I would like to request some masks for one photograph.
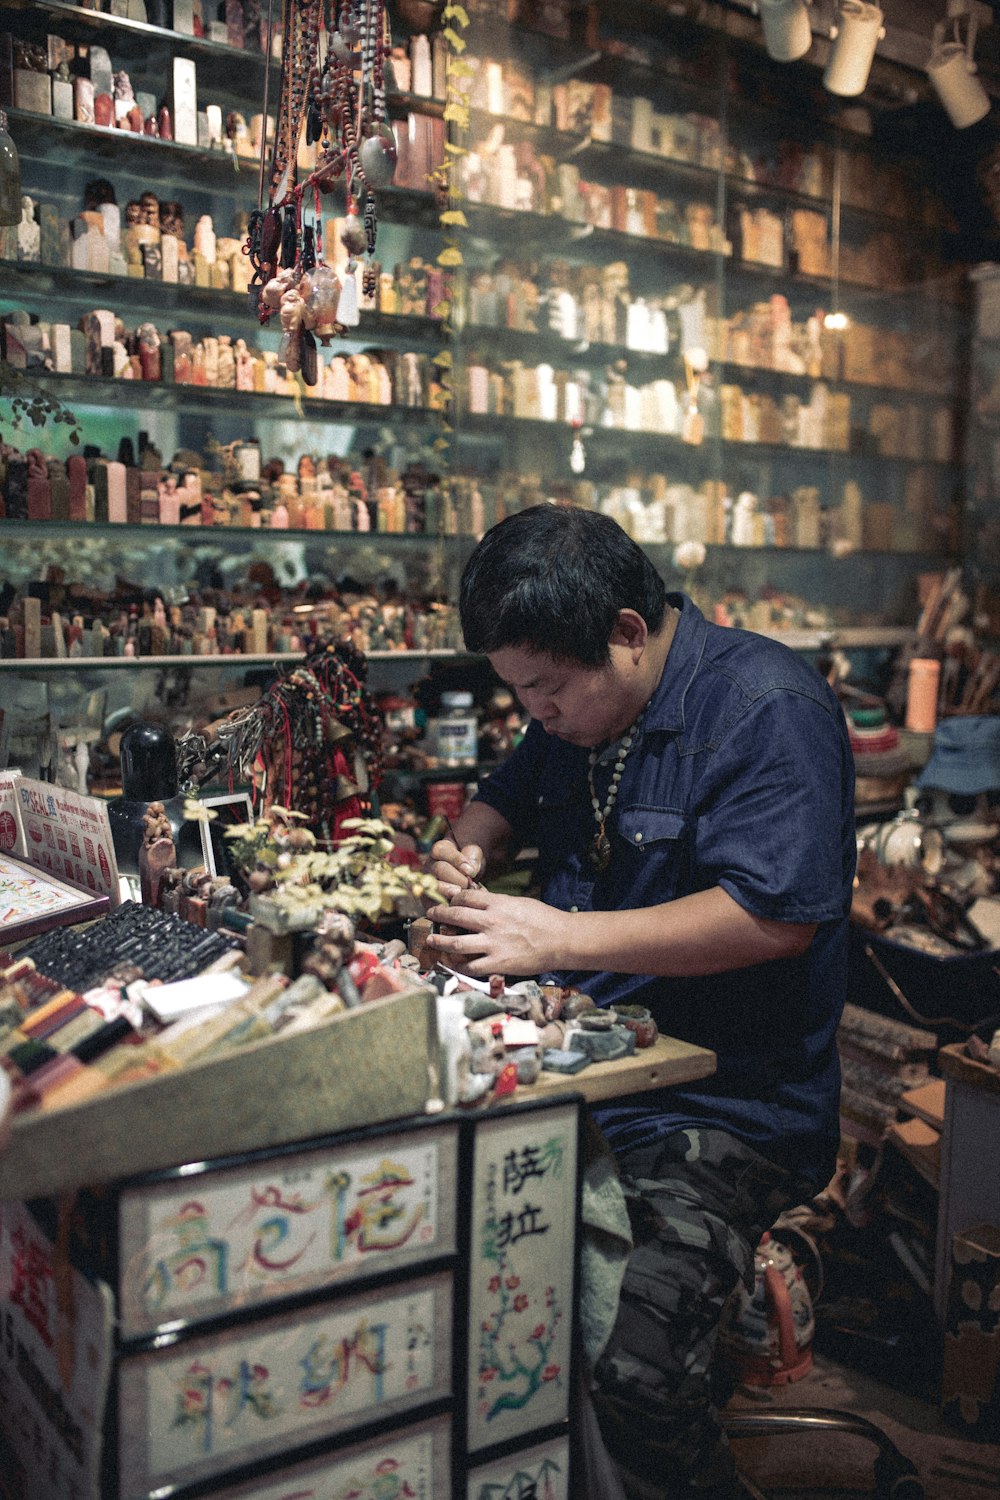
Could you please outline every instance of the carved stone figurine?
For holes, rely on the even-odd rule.
[[[155,908],[159,905],[160,886],[164,872],[176,865],[176,853],[171,825],[162,802],[154,801],[149,804],[143,819],[143,842],[138,852],[138,865],[142,903]]]
[[[24,194],[21,199],[22,211],[22,219],[17,228],[17,247],[18,259],[25,262],[37,262],[40,258],[40,227],[35,217],[36,203],[30,195]]]

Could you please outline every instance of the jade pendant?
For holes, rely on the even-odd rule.
[[[612,851],[612,845],[603,827],[594,838],[589,853],[589,862],[596,871],[603,872],[609,864]]]

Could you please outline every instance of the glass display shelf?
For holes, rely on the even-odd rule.
[[[190,384],[180,384],[84,375],[70,375],[32,367],[26,372],[30,378],[52,386],[60,399],[81,406],[107,406],[126,405],[137,410],[167,408],[203,415],[206,408],[247,415],[248,419],[292,415],[300,405],[304,416],[354,424],[380,425],[388,422],[425,423],[441,415],[436,408],[335,401],[309,395],[306,387],[298,395],[282,395]]]
[[[922,69],[904,67],[876,54],[870,73],[867,97],[860,108],[831,95],[820,83],[829,45],[823,32],[816,32],[809,55],[796,69],[768,57],[763,49],[759,16],[748,5],[742,12],[724,1],[702,0],[695,22],[688,6],[633,0],[626,8],[617,0],[596,0],[602,29],[596,37],[562,39],[522,24],[513,25],[498,16],[474,15],[466,38],[473,55],[513,58],[533,68],[538,81],[550,84],[572,78],[609,85],[617,92],[655,98],[659,107],[685,112],[716,114],[724,91],[727,117],[739,127],[753,126],[772,138],[777,125],[794,140],[844,146],[870,154],[873,144],[868,100],[877,99],[876,109],[897,107],[931,95]],[[576,7],[581,17],[596,7]],[[750,89],[767,100],[751,97]]]
[[[434,545],[459,550],[475,541],[473,537],[457,533],[423,533],[380,531],[350,531],[257,527],[114,523],[109,522],[7,519],[0,529],[0,553],[4,544],[16,541],[42,541],[54,537],[86,536],[88,540],[103,539],[111,543],[141,541],[148,544],[161,541],[200,547],[216,541],[221,545],[227,542],[258,542],[262,537],[301,542],[342,542],[346,548],[374,543],[383,545],[424,550]]]
[[[443,415],[439,408],[340,402],[306,395],[298,397],[195,385],[70,375],[32,368],[28,375],[52,386],[60,398],[77,406],[126,405],[136,410],[167,408],[204,415],[206,409],[245,414],[249,418],[285,415],[301,406],[302,416],[367,426],[401,422],[417,424],[432,423]],[[832,459],[948,468],[950,461],[786,444],[709,437],[696,446],[671,433],[585,423],[587,441],[613,447],[623,441],[646,451],[683,453],[693,457],[719,449],[739,457]],[[578,429],[571,423],[510,415],[459,412],[451,441],[502,442],[513,433],[554,432],[571,435]]]
[[[107,670],[118,671],[156,670],[172,668],[239,670],[245,667],[267,666],[277,668],[306,659],[303,652],[271,652],[204,656],[186,655],[38,658],[0,658],[0,676],[7,671],[31,672]],[[455,660],[470,655],[453,647],[423,650],[391,651],[371,651],[364,654],[369,662],[410,664],[436,660]]]
[[[474,140],[499,128],[512,139],[533,142],[559,161],[572,161],[582,170],[637,189],[679,187],[715,200],[721,184],[727,199],[766,202],[787,209],[807,209],[832,217],[830,193],[815,194],[733,172],[722,172],[719,166],[682,159],[543,125],[476,107],[470,114],[471,134]],[[946,242],[956,238],[955,232],[939,225],[925,225],[888,212],[844,201],[841,217],[896,232],[912,240],[913,236]]]
[[[197,182],[199,175],[206,172],[216,187],[227,182],[245,196],[248,209],[256,204],[258,172],[257,158],[160,139],[120,129],[70,121],[7,106],[8,121],[22,161],[49,164],[58,159],[68,166],[91,168],[98,159],[113,161],[117,170],[176,187],[178,182]],[[392,186],[379,189],[379,213],[381,222],[402,224],[412,228],[438,228],[440,211],[433,192]],[[330,200],[341,205],[336,211],[342,212],[342,197]]]
[[[581,429],[588,444],[613,445],[624,442],[631,448],[640,448],[647,452],[668,452],[711,456],[718,450],[739,460],[753,459],[813,458],[817,460],[919,466],[941,469],[954,467],[953,461],[890,455],[833,448],[725,438],[707,435],[701,443],[692,445],[676,434],[647,429],[637,429],[588,423],[580,423],[496,414],[482,414],[463,411],[457,417],[453,441],[475,437],[481,444],[488,441],[503,442],[506,436],[522,432],[555,432],[571,436]]]
[[[136,169],[161,182],[193,180],[196,174],[208,172],[221,179],[228,176],[256,197],[257,162],[254,158],[235,155],[221,149],[207,149],[111,127],[66,120],[20,108],[7,107],[8,119],[22,162],[62,160],[65,165],[90,165],[97,159],[114,159],[123,164],[130,159]]]
[[[44,39],[46,33],[58,34],[65,40],[85,45],[97,41],[108,44],[116,67],[147,63],[154,49],[158,56],[190,56],[197,61],[200,81],[232,86],[234,67],[238,66],[248,74],[247,82],[262,89],[265,57],[261,48],[240,48],[140,21],[54,0],[39,0],[35,3],[21,3],[17,0],[5,0],[0,9],[0,29],[10,29],[20,35]]]
[[[589,259],[598,263],[625,258],[635,271],[637,257],[660,268],[668,256],[677,273],[723,279],[727,291],[735,286],[738,297],[746,296],[746,286],[767,282],[773,291],[775,281],[780,281],[779,290],[793,302],[797,293],[819,293],[844,308],[848,303],[856,316],[863,307],[899,303],[899,299],[919,294],[920,283],[886,284],[856,280],[844,275],[816,276],[788,270],[786,266],[738,258],[725,249],[700,249],[679,241],[606,228],[553,215],[464,199],[460,200],[474,238],[501,246],[506,256],[513,240],[518,256],[538,254]]]
[[[261,325],[245,293],[50,265],[39,262],[20,262],[0,258],[0,294],[4,297],[59,297],[66,300],[85,299],[87,294],[105,293],[125,298],[130,312],[135,309],[165,310],[215,318],[225,331],[261,330]],[[442,338],[440,321],[428,316],[384,313],[362,309],[360,326],[353,330],[351,340],[339,339],[336,344],[384,339],[425,342]],[[277,314],[271,322],[278,328]]]
[[[306,659],[302,651],[201,656],[187,655],[39,658],[0,658],[0,677],[6,671],[31,672],[135,671],[185,668],[238,671],[244,668],[265,666],[277,669]],[[893,648],[908,644],[914,632],[901,626],[842,628],[832,627],[819,629],[797,628],[762,630],[753,632],[785,644],[793,651],[806,652],[838,648],[843,650]],[[381,666],[394,663],[403,666],[436,661],[479,660],[474,654],[454,647],[423,650],[388,651],[373,650],[364,654],[368,662]],[[445,774],[440,767],[431,772],[406,774],[424,774],[429,779]]]
[[[665,353],[632,349],[624,345],[566,337],[554,332],[511,329],[488,324],[465,322],[456,334],[467,351],[488,353],[492,358],[500,354],[556,363],[567,361],[575,365],[606,365],[623,361],[647,379],[675,377],[683,368],[679,346]],[[818,382],[834,390],[878,397],[884,395],[921,402],[954,401],[953,391],[945,385],[935,390],[857,380],[847,380],[822,373],[815,375],[729,360],[710,359],[710,369],[730,382],[752,381],[755,387],[771,385],[793,391],[805,389]]]

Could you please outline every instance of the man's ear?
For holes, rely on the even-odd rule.
[[[645,648],[649,635],[648,624],[638,612],[628,607],[619,611],[609,639],[609,646],[623,646],[631,650],[637,660]]]

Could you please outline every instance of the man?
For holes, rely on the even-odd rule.
[[[663,1032],[715,1049],[719,1068],[710,1080],[635,1097],[594,1113],[616,1155],[634,1237],[613,1333],[596,1367],[594,1398],[605,1442],[631,1496],[738,1494],[710,1397],[709,1368],[722,1306],[740,1277],[750,1279],[756,1242],[782,1210],[825,1185],[834,1168],[838,1134],[839,1071],[835,1037],[845,989],[847,921],[854,867],[853,764],[840,704],[817,671],[786,648],[751,633],[712,626],[684,595],[669,595],[650,561],[613,521],[594,512],[543,506],[512,516],[487,532],[463,574],[459,606],[467,648],[484,653],[532,717],[521,745],[485,782],[456,825],[456,840],[434,845],[432,868],[450,902],[430,914],[450,929],[431,941],[470,975],[553,975],[588,992],[600,1005],[648,1005]],[[492,893],[474,882],[526,846],[537,847],[541,900]]]

